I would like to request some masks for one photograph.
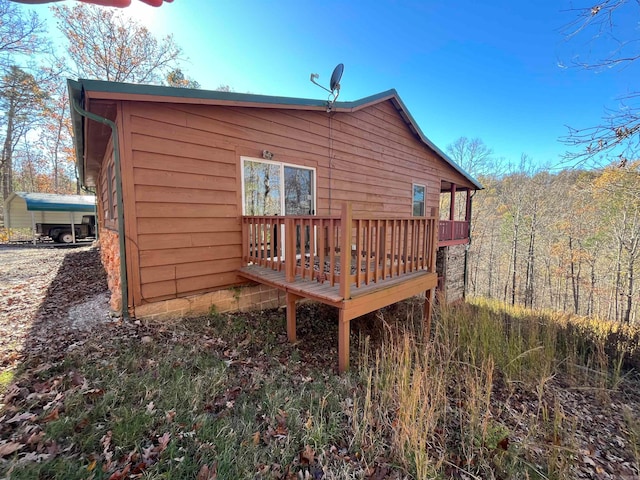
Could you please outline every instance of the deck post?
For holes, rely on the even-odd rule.
[[[249,228],[248,223],[245,218],[241,217],[242,239],[242,259],[243,265],[247,264],[249,259],[250,251]]]
[[[290,343],[296,343],[296,301],[303,298],[290,292],[286,292],[286,307],[287,329],[287,336]]]
[[[450,209],[449,220],[451,221],[455,220],[455,213],[456,193],[457,189],[456,188],[456,184],[451,183],[451,188]]]
[[[340,268],[340,296],[345,300],[350,299],[351,254],[351,244],[352,222],[352,208],[351,203],[347,202],[342,205],[341,220]]]
[[[349,369],[350,343],[350,319],[343,308],[339,308],[339,315],[338,344],[338,369],[339,373],[342,373]]]
[[[433,294],[435,289],[430,289],[425,292],[425,299],[423,317],[426,338],[428,342],[430,340],[431,324],[431,318],[434,298]]]
[[[285,258],[285,280],[292,283],[295,279],[296,255],[295,236],[295,224],[294,219],[289,217],[285,219],[285,250],[284,254]]]

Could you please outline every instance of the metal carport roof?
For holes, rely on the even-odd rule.
[[[42,193],[32,193],[16,192],[15,195],[24,199],[27,206],[27,210],[32,211],[61,211],[84,212],[95,213],[95,196],[91,195],[65,195]]]

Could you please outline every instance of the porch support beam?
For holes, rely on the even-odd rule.
[[[426,340],[428,342],[430,341],[431,323],[431,317],[433,308],[434,296],[434,289],[430,289],[425,292],[425,299],[423,315],[424,326],[425,330]]]
[[[290,343],[296,343],[296,302],[304,297],[299,296],[287,291],[286,296],[286,307],[287,329],[287,336]]]
[[[450,214],[449,218],[451,221],[455,220],[455,210],[456,190],[456,184],[452,183],[451,185],[451,189],[450,210]]]
[[[343,373],[349,369],[350,345],[350,322],[351,318],[348,311],[344,309],[339,309],[338,347],[338,369],[339,373]]]

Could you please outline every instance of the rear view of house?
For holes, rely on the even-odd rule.
[[[289,308],[289,337],[295,337],[295,301],[307,297],[336,306],[341,311],[341,352],[348,346],[349,319],[421,292],[433,292],[439,279],[443,287],[451,276],[446,269],[436,273],[436,263],[452,269],[460,256],[443,249],[464,248],[469,236],[470,192],[482,187],[425,137],[394,90],[352,102],[337,102],[331,105],[324,101],[81,80],[69,82],[80,181],[97,191],[102,256],[108,273],[113,308],[138,317],[176,316],[207,311],[213,304],[220,312],[237,308],[262,308],[286,302]],[[452,197],[449,219],[439,221],[439,203],[442,192]],[[463,192],[467,202],[463,221],[454,219],[456,192]]]

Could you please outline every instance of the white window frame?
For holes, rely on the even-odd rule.
[[[246,216],[245,186],[244,169],[245,161],[262,163],[274,165],[278,165],[280,167],[281,189],[280,209],[282,213],[282,216],[285,216],[285,204],[284,175],[284,167],[290,167],[313,171],[312,193],[313,199],[313,208],[314,216],[317,212],[317,169],[314,167],[309,167],[302,165],[295,164],[257,158],[245,156],[241,156],[241,188],[242,214]]]
[[[416,202],[414,195],[415,191],[415,187],[422,187],[423,189],[423,202],[422,200],[423,206],[423,216],[426,216],[426,185],[422,184],[414,183],[412,183],[411,193],[412,203],[411,210],[412,216],[416,216],[414,214],[415,201]]]

